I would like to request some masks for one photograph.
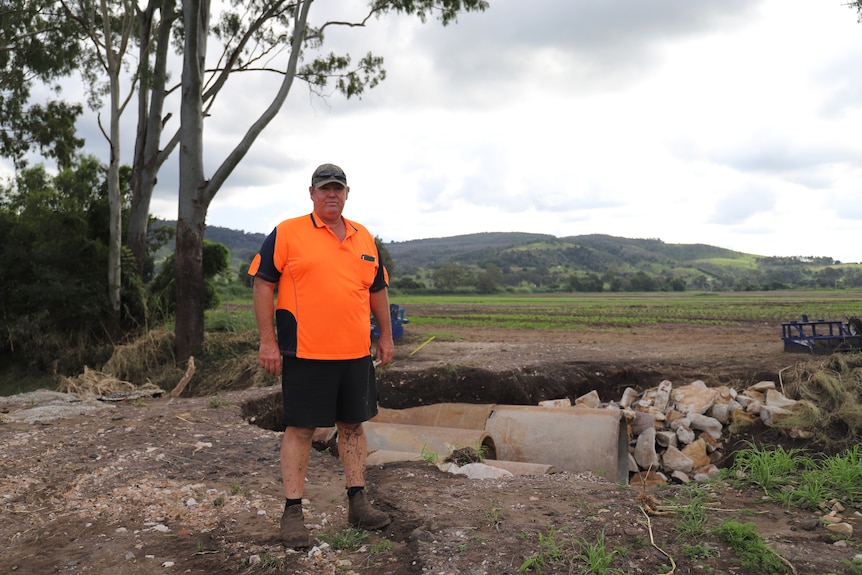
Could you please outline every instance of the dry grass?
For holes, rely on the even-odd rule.
[[[800,429],[814,433],[816,441],[822,445],[825,451],[836,452],[851,446],[859,441],[862,436],[862,352],[835,353],[828,357],[801,363],[791,373],[782,375],[782,384],[787,396],[801,401],[794,406],[792,415],[782,419],[776,426],[787,432],[797,433]]]
[[[259,368],[257,355],[258,343],[256,331],[207,333],[201,354],[195,358],[195,374],[182,396],[206,396],[222,391],[274,385],[280,381]],[[105,378],[111,377],[119,381],[134,382],[127,385],[138,386],[150,385],[169,391],[176,386],[186,372],[186,364],[177,364],[174,352],[174,337],[172,332],[154,330],[131,342],[117,347],[102,369]]]
[[[66,393],[73,393],[83,396],[105,397],[142,391],[161,393],[161,389],[149,382],[141,386],[137,386],[127,381],[123,381],[112,375],[90,369],[86,366],[83,373],[73,378],[66,377],[62,378],[58,387],[58,391]]]

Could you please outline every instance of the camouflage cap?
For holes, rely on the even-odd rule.
[[[311,183],[312,187],[319,188],[328,183],[338,183],[346,187],[347,187],[347,182],[345,172],[338,166],[333,164],[327,163],[317,167],[312,176]]]

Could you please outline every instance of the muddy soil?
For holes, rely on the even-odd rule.
[[[70,416],[23,423],[14,416],[36,404],[3,403],[0,437],[0,573],[64,574],[261,573],[455,574],[582,573],[587,571],[586,551],[601,541],[606,552],[617,551],[610,566],[620,573],[763,573],[762,568],[743,566],[741,558],[716,536],[707,534],[694,538],[680,535],[681,507],[651,517],[642,510],[644,500],[672,503],[685,492],[682,486],[650,487],[622,486],[590,474],[561,473],[477,481],[443,472],[428,462],[392,463],[368,469],[368,491],[375,504],[392,515],[392,524],[381,532],[368,534],[358,550],[337,550],[332,542],[346,531],[346,499],[339,461],[328,452],[313,452],[308,475],[305,511],[316,547],[296,553],[279,545],[277,526],[283,504],[278,457],[277,386],[229,392],[213,397],[102,402],[86,401]],[[777,326],[749,325],[723,328],[656,328],[648,330],[572,332],[459,330],[427,343],[428,335],[409,328],[397,348],[396,361],[380,378],[380,405],[393,409],[447,401],[524,404],[564,397],[572,399],[595,388],[604,402],[618,399],[626,386],[645,389],[669,378],[676,386],[700,379],[711,385],[742,387],[766,379],[777,381],[782,371],[807,358],[783,353]],[[711,486],[707,530],[729,519],[754,525],[767,544],[785,560],[788,573],[853,573],[847,563],[856,557],[862,520],[854,508],[841,514],[855,528],[852,537],[838,541],[817,521],[822,513],[768,503],[761,492],[723,483]]]

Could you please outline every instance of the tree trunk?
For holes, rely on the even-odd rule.
[[[179,182],[179,198],[175,260],[176,298],[176,318],[175,341],[177,359],[181,362],[198,353],[203,345],[204,331],[204,287],[202,263],[202,247],[206,213],[209,201],[203,201],[207,196],[209,183],[204,177],[203,154],[203,139],[202,88],[209,14],[209,0],[183,0],[183,15],[186,33],[182,81]]]
[[[108,284],[109,299],[111,307],[111,319],[108,327],[111,335],[119,334],[121,302],[122,200],[119,177],[120,163],[120,119],[122,112],[122,106],[120,100],[120,77],[123,52],[121,47],[115,51],[109,27],[110,15],[103,2],[103,25],[105,29],[105,57],[109,79],[110,99],[109,140],[110,156],[107,177],[109,208]]]
[[[202,248],[205,223],[194,219],[198,214],[192,214],[192,218],[186,217],[181,207],[177,227],[175,262],[176,298],[176,317],[175,346],[178,361],[183,362],[200,352],[204,338],[204,283],[202,261]]]
[[[159,169],[176,146],[178,138],[174,137],[163,150],[159,149],[163,128],[162,114],[164,109],[167,60],[172,25],[176,17],[173,0],[151,0],[145,11],[138,13],[140,41],[139,61],[141,66],[138,108],[138,119],[132,177],[130,210],[127,234],[127,242],[134,256],[139,275],[146,276],[144,265],[149,257],[147,239],[151,201]],[[150,63],[152,22],[156,8],[160,10],[160,20],[155,40],[155,60],[151,71],[147,69]]]

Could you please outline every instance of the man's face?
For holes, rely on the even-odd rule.
[[[330,182],[319,188],[314,187],[310,188],[310,193],[314,206],[314,210],[321,216],[326,219],[334,219],[340,216],[349,193],[349,189],[338,183]]]

